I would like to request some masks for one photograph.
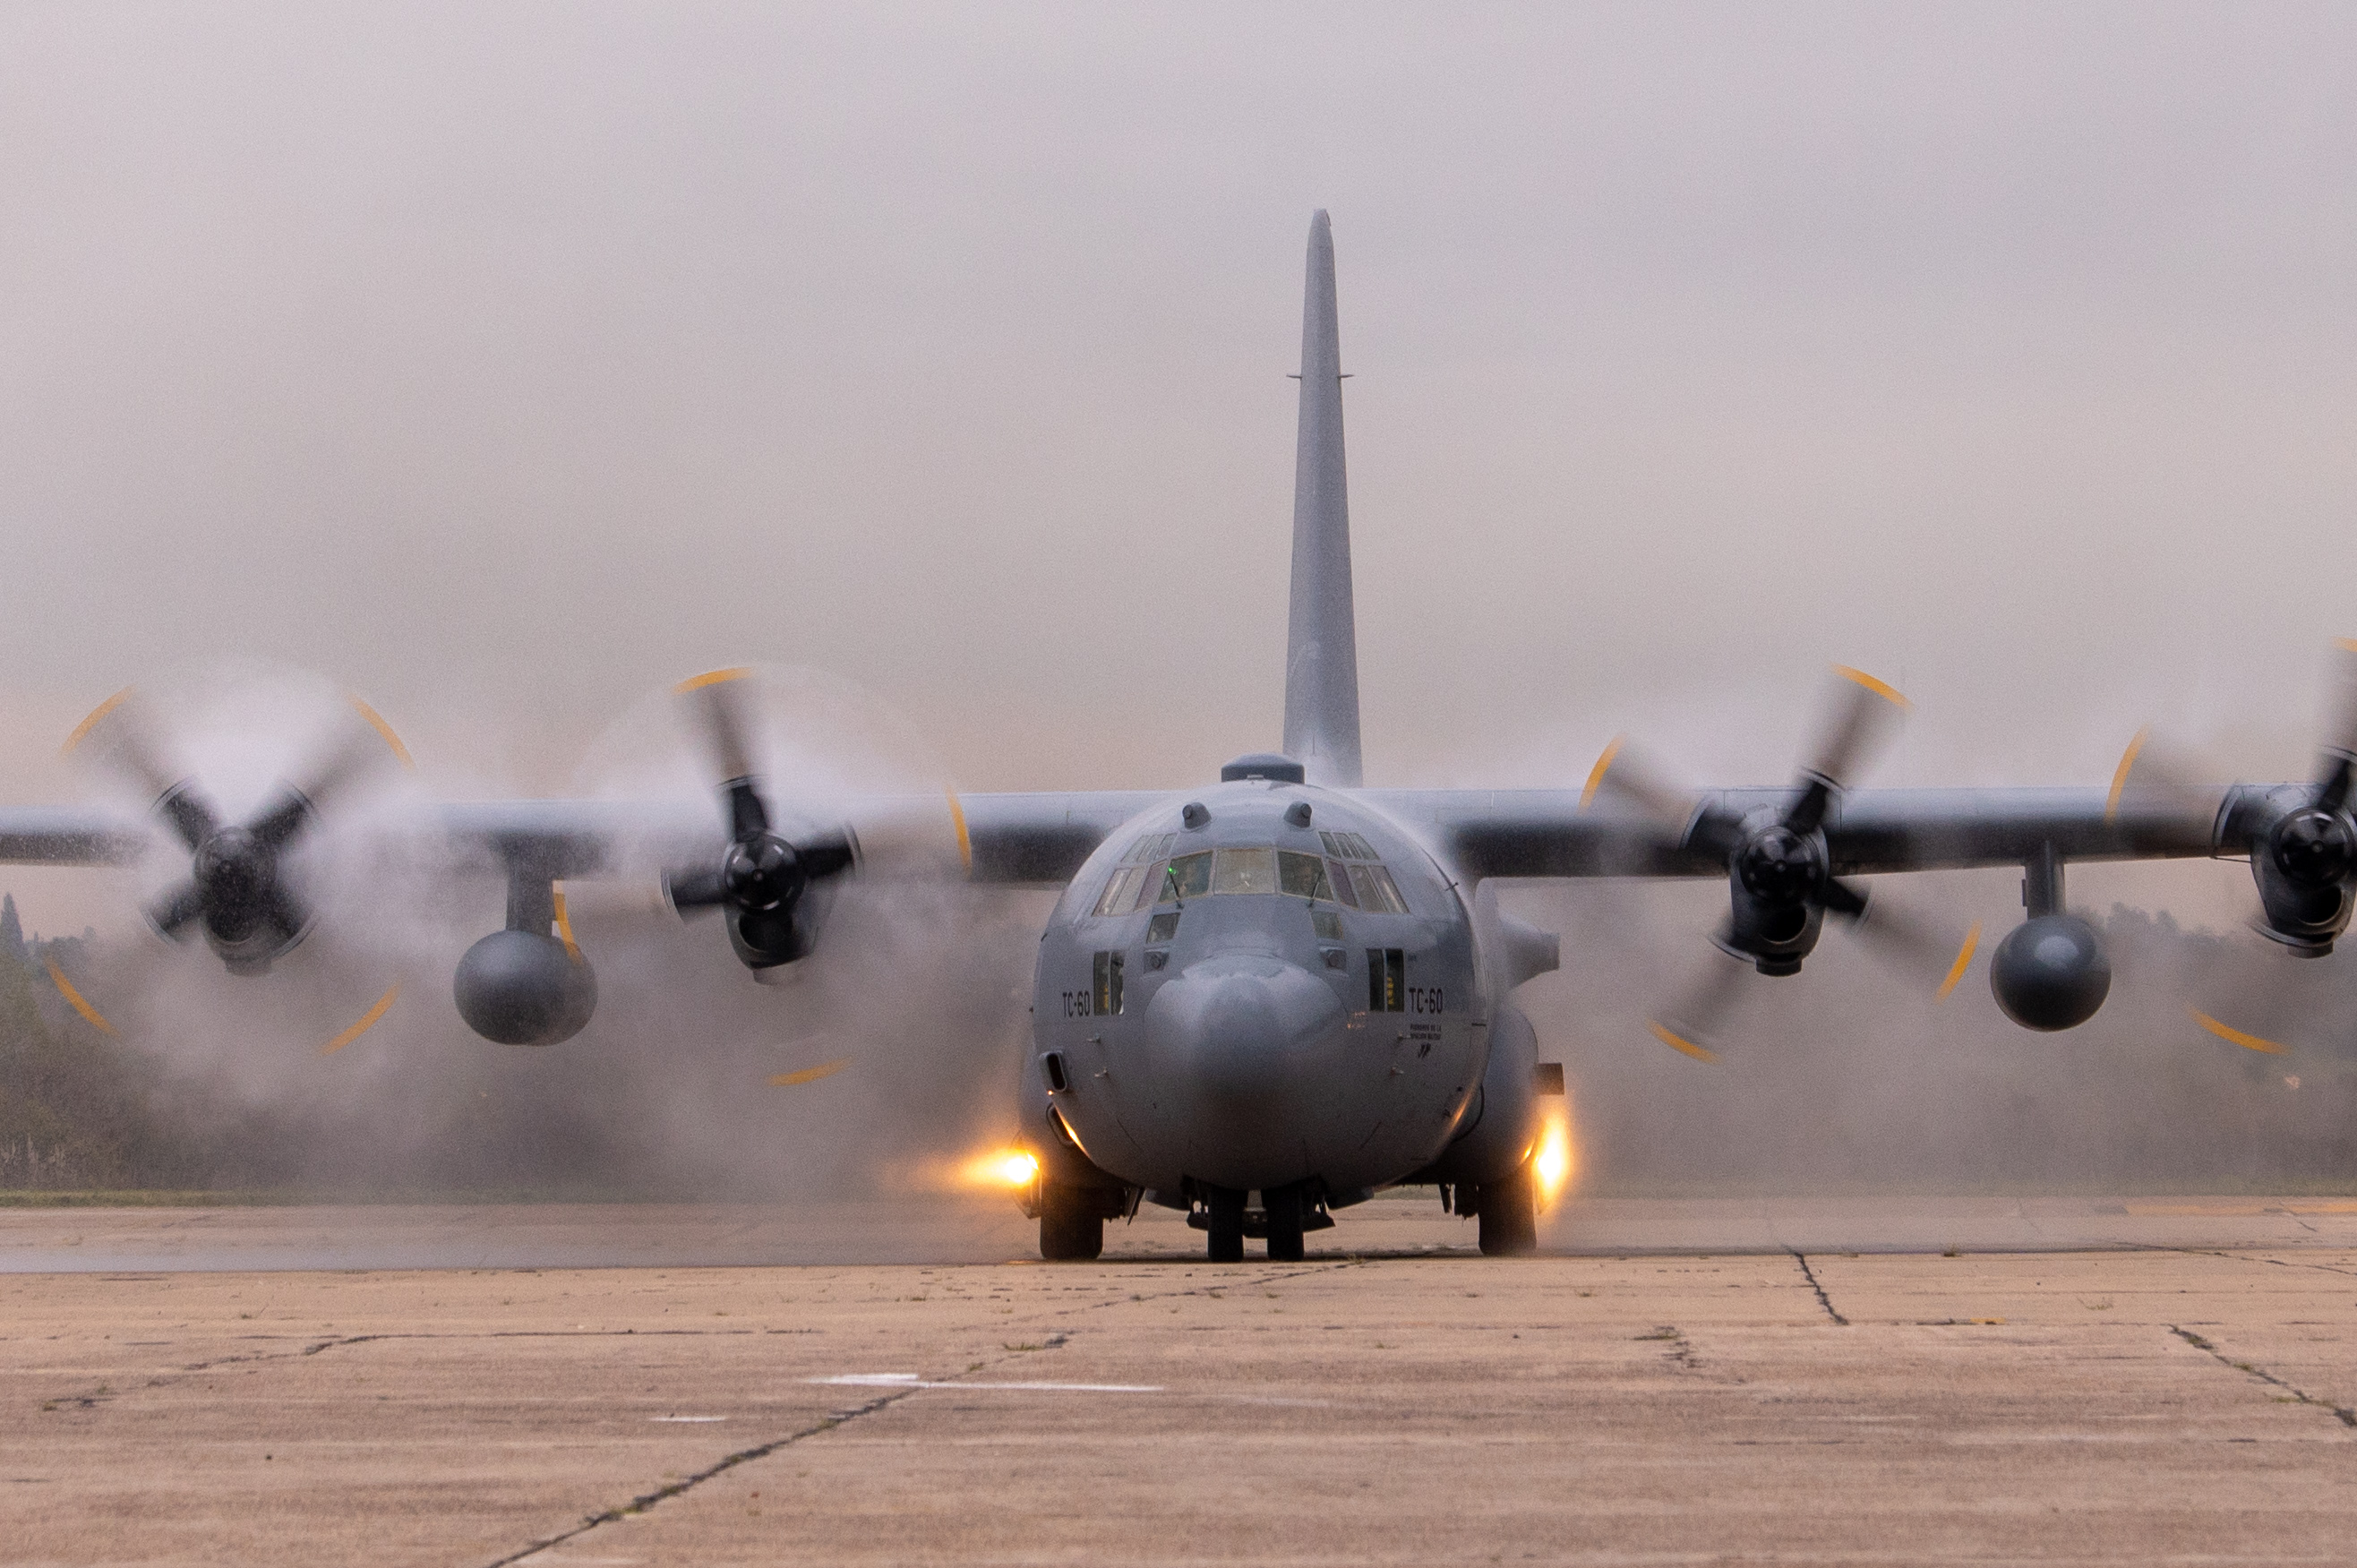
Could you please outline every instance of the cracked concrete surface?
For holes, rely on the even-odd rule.
[[[0,1275],[0,1554],[12,1563],[615,1563],[1702,1562],[2345,1562],[2357,1514],[2357,1247],[2276,1250],[1550,1257],[1518,1262],[1429,1255],[1222,1267],[1150,1257],[1100,1264]]]

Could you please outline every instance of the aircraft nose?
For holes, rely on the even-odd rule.
[[[1302,1169],[1302,1129],[1315,1114],[1327,1055],[1339,1049],[1345,1012],[1328,982],[1302,968],[1267,954],[1238,954],[1205,959],[1159,988],[1147,1010],[1146,1036],[1155,1077],[1166,1104],[1178,1112],[1187,1126],[1191,1176],[1223,1186],[1257,1189],[1314,1174]]]

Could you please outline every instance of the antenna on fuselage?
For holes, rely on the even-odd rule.
[[[1355,788],[1362,782],[1358,683],[1345,466],[1334,254],[1329,216],[1322,209],[1314,215],[1308,244],[1283,752],[1302,763],[1310,782]]]

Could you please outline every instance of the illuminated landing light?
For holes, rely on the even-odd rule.
[[[1036,1155],[1022,1148],[1002,1148],[974,1156],[959,1166],[958,1176],[964,1186],[1017,1192],[1029,1188],[1039,1176],[1039,1163]]]
[[[1561,1113],[1548,1115],[1532,1164],[1538,1187],[1539,1207],[1551,1208],[1567,1187],[1576,1167],[1568,1118]]]

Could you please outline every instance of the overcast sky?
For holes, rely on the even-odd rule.
[[[321,671],[371,697],[451,778],[558,790],[610,718],[683,673],[750,658],[823,667],[862,682],[930,736],[948,774],[973,789],[1184,785],[1278,735],[1303,242],[1313,209],[1331,209],[1338,251],[1370,782],[1577,781],[1609,735],[1632,728],[1698,777],[1739,783],[1784,777],[1824,664],[1864,664],[1910,690],[1917,721],[1878,777],[1889,782],[2102,782],[2137,723],[2167,719],[2244,776],[2307,769],[2323,646],[2357,626],[2357,14],[2328,5],[794,7],[565,5],[8,5],[0,23],[0,800],[54,798],[56,741],[107,692],[178,662],[242,653]]]

